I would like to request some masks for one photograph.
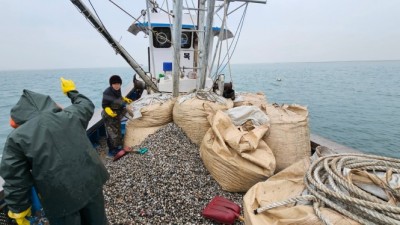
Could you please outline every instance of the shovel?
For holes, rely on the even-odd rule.
[[[211,201],[204,209],[202,212],[203,217],[225,224],[233,224],[237,218],[238,219],[244,222],[244,218],[240,216],[240,212],[241,210],[240,206],[229,200],[223,197],[219,196],[215,196]]]

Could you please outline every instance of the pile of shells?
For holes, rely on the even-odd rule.
[[[131,152],[114,163],[111,158],[104,157],[105,164],[110,174],[110,178],[104,187],[104,192],[107,217],[111,225],[146,224],[218,224],[213,221],[202,216],[201,212],[214,196],[222,196],[234,202],[242,207],[242,201],[244,193],[232,193],[223,191],[204,166],[199,155],[199,147],[191,142],[181,129],[175,123],[170,123],[153,134],[148,136],[146,140],[139,146],[134,146],[134,151],[140,149],[147,148],[147,152],[142,154]],[[98,150],[104,154],[106,148],[104,139]],[[243,224],[236,220],[235,224]]]

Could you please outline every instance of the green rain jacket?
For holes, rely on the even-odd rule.
[[[11,117],[20,126],[12,131],[7,138],[0,167],[0,174],[5,180],[4,188],[5,200],[10,210],[16,213],[24,211],[31,206],[30,195],[30,188],[34,185],[41,198],[41,202],[47,216],[55,218],[64,216],[77,211],[85,206],[92,197],[102,191],[102,186],[110,176],[86,134],[86,129],[94,111],[94,105],[88,98],[76,91],[70,91],[67,95],[71,99],[72,105],[63,109],[59,108],[50,96],[44,95],[27,90],[23,90],[23,94],[18,102],[11,110]]]

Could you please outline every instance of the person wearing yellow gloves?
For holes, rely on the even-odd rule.
[[[122,80],[120,76],[116,75],[112,75],[109,79],[109,86],[103,91],[102,106],[103,110],[102,115],[106,130],[107,136],[107,144],[109,149],[108,154],[109,156],[114,157],[117,153],[123,149],[123,140],[121,130],[121,120],[127,112],[125,105],[132,103],[132,100],[128,98],[122,96],[121,91]]]
[[[50,96],[28,90],[24,90],[17,104],[10,111],[10,124],[15,128],[9,135],[6,141],[0,166],[0,174],[4,179],[4,199],[9,210],[8,216],[16,220],[18,225],[28,225],[29,221],[25,218],[30,214],[32,204],[30,196],[31,188],[35,187],[41,198],[41,205],[51,225],[107,225],[104,203],[103,186],[109,177],[108,173],[99,156],[87,136],[86,129],[94,111],[94,104],[86,97],[78,92],[73,81],[61,78],[61,85],[63,93],[71,100],[71,105],[63,109],[56,104]]]

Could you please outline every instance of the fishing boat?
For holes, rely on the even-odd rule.
[[[148,50],[148,72],[133,59],[126,49],[114,39],[100,19],[95,15],[95,8],[91,9],[79,0],[71,0],[81,13],[107,41],[117,54],[121,55],[136,73],[135,78],[140,82],[144,82],[148,93],[173,93],[174,98],[181,93],[187,93],[199,90],[214,91],[220,95],[224,95],[225,75],[221,73],[225,67],[229,66],[233,51],[238,39],[227,27],[226,17],[242,8],[242,13],[246,13],[249,3],[266,4],[267,0],[239,0],[223,2],[217,6],[215,1],[200,1],[197,6],[189,7],[183,7],[183,3],[179,1],[174,4],[170,1],[163,1],[164,8],[155,1],[146,1],[146,9],[141,10],[141,15],[133,17],[134,21],[127,30],[135,36],[142,32],[149,41]],[[89,123],[88,134],[92,142],[96,143],[100,137],[104,137],[105,133],[101,118],[101,112],[97,111]],[[135,93],[137,88],[133,85],[124,90],[126,95],[136,100]],[[235,33],[239,34],[244,21],[242,16]],[[222,19],[219,24],[213,21],[219,11]],[[231,39],[229,46],[224,50],[225,42]],[[110,1],[124,12],[127,12],[115,3]],[[143,21],[139,21],[140,17],[144,17]],[[122,122],[124,127],[126,119]],[[220,55],[225,51],[225,56]],[[236,7],[233,3],[239,3]],[[230,11],[227,10],[230,5]]]
[[[127,29],[133,36],[143,32],[149,40],[147,71],[142,67],[114,37],[110,34],[93,9],[88,8],[81,0],[70,0],[80,12],[106,40],[110,45],[132,68],[136,74],[131,84],[124,91],[124,95],[136,100],[143,95],[155,93],[171,93],[174,97],[193,92],[211,92],[229,99],[234,98],[233,85],[226,82],[224,71],[229,65],[243,22],[242,18],[239,22],[235,34],[227,26],[227,16],[240,11],[245,14],[249,4],[266,4],[267,0],[236,0],[214,1],[199,0],[197,6],[189,7],[183,7],[183,0],[164,1],[162,6],[154,0],[146,0],[146,7]],[[101,110],[97,110],[89,123],[87,130],[87,134],[94,146],[98,145],[100,140],[106,136],[105,128],[101,116]],[[318,147],[323,146],[333,150],[337,153],[360,153],[356,150],[336,143],[314,134],[310,134],[310,151],[314,152]],[[126,118],[121,121],[123,132],[127,122]],[[214,19],[219,12],[220,23],[216,23]],[[4,201],[0,201],[0,208],[4,211]],[[0,191],[0,199],[3,199],[3,190]],[[144,21],[138,20],[142,16]],[[109,1],[118,7],[115,2]]]
[[[135,78],[145,83],[148,93],[160,92],[169,93],[175,92],[175,97],[179,93],[186,93],[196,90],[212,90],[223,96],[225,75],[220,73],[228,66],[232,53],[228,51],[223,59],[216,63],[216,54],[222,51],[223,41],[227,41],[235,36],[226,26],[226,21],[222,20],[219,25],[213,24],[213,19],[218,11],[224,11],[219,18],[223,18],[243,7],[242,14],[245,14],[249,3],[266,4],[267,0],[235,0],[216,6],[214,1],[207,1],[207,7],[205,1],[200,1],[196,7],[190,8],[170,2],[170,7],[174,6],[179,9],[161,8],[157,2],[152,0],[146,1],[146,9],[143,9],[138,17],[131,17],[135,20],[126,30],[136,36],[140,33],[144,33],[149,42],[148,47],[148,72],[144,69],[142,64],[137,63],[123,46],[119,44],[107,30],[105,26],[89,7],[79,0],[71,0],[81,13],[106,40],[110,45],[132,68],[136,73]],[[87,131],[90,140],[95,144],[106,135],[101,116],[101,110],[97,110],[89,123]],[[331,147],[340,153],[351,152],[359,152],[358,150],[339,144],[315,134],[310,135],[312,153],[319,145]],[[123,95],[129,96],[136,101],[138,94],[134,83],[130,83],[123,91]],[[235,2],[241,3],[229,11],[227,6]],[[242,19],[238,25],[236,34],[240,33],[239,29],[244,24]],[[123,130],[128,118],[123,118],[122,124]],[[232,40],[229,48],[236,44],[238,40]],[[175,33],[182,34],[177,38],[172,38]],[[127,12],[112,1],[111,2],[125,12]],[[140,17],[144,17],[143,22],[138,21]],[[180,13],[175,17],[174,10]],[[180,24],[179,28],[172,24]],[[206,8],[216,10],[206,11]],[[216,45],[214,39],[218,39]],[[276,81],[282,81],[278,77]]]

